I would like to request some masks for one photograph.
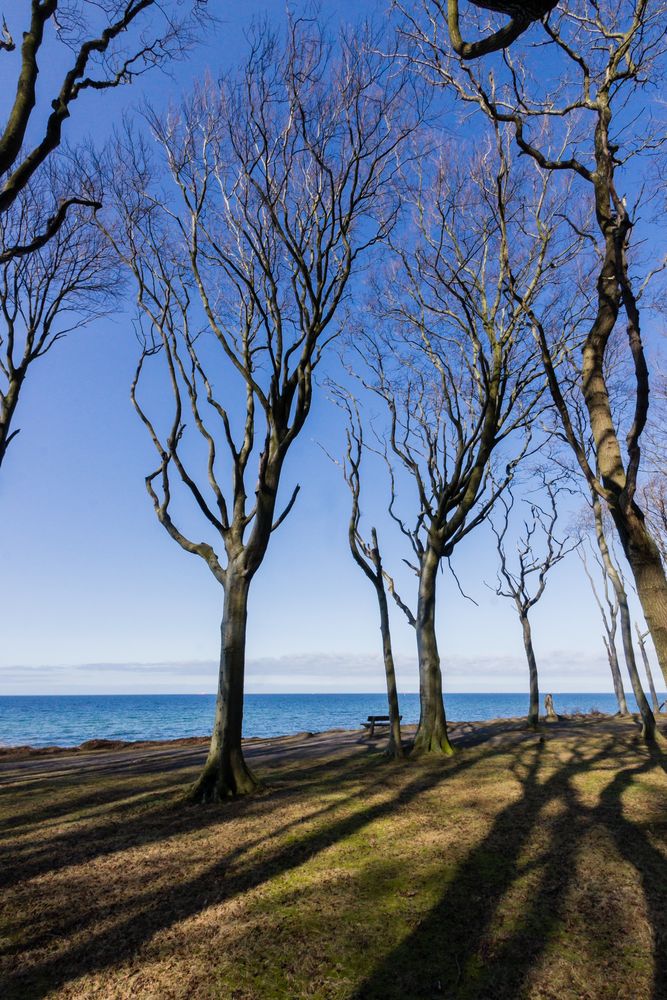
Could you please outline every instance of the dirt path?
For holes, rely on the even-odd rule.
[[[83,775],[93,773],[106,776],[135,775],[160,771],[167,772],[185,769],[204,762],[209,740],[203,739],[129,744],[119,749],[84,750],[73,748],[50,752],[22,750],[0,757],[0,785],[13,785],[76,773]],[[348,756],[364,748],[369,750],[384,749],[386,737],[369,740],[363,730],[332,730],[320,733],[307,733],[263,739],[255,738],[244,741],[244,751],[247,758],[259,762],[273,763]],[[637,731],[637,723],[631,718],[622,720],[609,717],[589,717],[567,720],[545,727],[540,735],[525,729],[524,719],[499,719],[486,722],[453,722],[449,727],[453,745],[469,746],[485,742],[506,744],[552,737],[570,732],[577,727],[594,727],[598,733],[621,732],[631,737]],[[402,731],[407,740],[414,734],[415,726],[405,726]]]

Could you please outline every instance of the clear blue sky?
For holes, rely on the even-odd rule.
[[[98,323],[66,340],[30,374],[16,419],[22,431],[10,449],[0,477],[0,693],[167,692],[214,691],[223,593],[204,564],[172,543],[154,516],[142,479],[154,461],[149,441],[129,402],[129,388],[137,354],[128,312]],[[250,605],[248,691],[380,691],[383,685],[375,595],[350,558],[346,543],[348,497],[339,473],[321,451],[318,439],[333,449],[340,440],[337,413],[322,394],[285,470],[286,493],[297,479],[303,484],[294,512],[273,539],[266,561],[254,581]],[[478,607],[463,599],[447,572],[440,582],[439,632],[446,691],[518,691],[527,688],[520,632],[511,604],[492,595],[481,580],[493,580],[495,563],[492,537],[484,527],[458,549],[455,566],[465,589],[480,603]],[[543,688],[564,691],[611,690],[596,609],[575,557],[557,568],[533,620]],[[226,65],[244,48],[243,29],[255,14],[268,10],[280,18],[283,4],[247,0],[242,4],[212,3],[226,20],[187,63],[174,68],[173,80],[153,74],[140,89],[158,106],[187,87],[194,77]],[[71,142],[88,134],[101,141],[114,117],[140,99],[139,87],[99,97],[84,96],[67,130]],[[395,638],[401,690],[417,690],[413,633],[396,615]],[[383,7],[352,0],[324,0],[322,10],[333,19]],[[7,99],[11,57],[2,55],[3,106]],[[379,500],[379,486],[368,484],[368,506]],[[54,66],[45,66],[42,82],[54,79]],[[388,562],[398,559],[398,547],[390,546]],[[17,13],[6,12],[11,28]]]

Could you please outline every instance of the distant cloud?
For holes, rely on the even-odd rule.
[[[0,667],[0,694],[69,693],[202,693],[216,691],[218,662],[211,660],[181,660],[168,662],[91,663],[71,665],[36,665]],[[382,691],[384,686],[383,662],[379,654],[312,653],[289,656],[250,658],[247,668],[247,689],[249,693],[365,692]],[[443,656],[443,675],[446,692],[517,692],[527,689],[527,668],[521,658],[507,655],[491,656]],[[541,686],[543,690],[581,692],[612,690],[606,659],[558,649],[541,656],[539,660]],[[399,687],[401,691],[418,691],[417,657],[398,653],[395,658]]]
[[[199,661],[186,661],[126,663],[96,663],[80,664],[70,668],[62,668],[75,670],[79,672],[106,672],[110,671],[145,672],[151,673],[156,671],[177,674],[192,672],[200,674],[208,674],[217,672],[218,663],[211,660],[205,660]]]
[[[356,692],[382,691],[384,683],[384,671],[381,656],[372,654],[351,654],[314,653],[291,656],[252,658],[247,665],[247,690],[256,693],[278,691],[305,693],[310,692]],[[397,662],[397,671],[400,675],[402,666],[409,668],[405,671],[408,676],[416,670],[416,662],[413,658],[407,662]],[[409,689],[416,690],[416,685],[413,680]]]

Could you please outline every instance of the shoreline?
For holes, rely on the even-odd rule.
[[[67,746],[55,745],[36,747],[29,744],[7,745],[0,744],[0,761],[30,758],[63,756],[120,751],[170,749],[208,746],[210,735],[151,740],[90,739],[80,744]],[[314,738],[326,738],[340,734],[357,734],[361,739],[365,739],[372,745],[381,741],[387,734],[381,733],[371,741],[365,735],[365,730],[359,727],[351,728],[336,728],[320,731],[302,731],[265,737],[260,736],[244,737],[243,744],[250,746],[260,743],[278,747],[288,741],[302,741]],[[448,731],[453,737],[477,734],[485,729],[506,731],[525,728],[526,723],[525,716],[511,717],[498,717],[486,720],[454,721],[448,722]],[[612,720],[618,716],[598,711],[559,716],[559,722]],[[402,734],[408,738],[415,733],[416,724],[402,725]],[[629,721],[638,719],[635,712],[626,717]],[[543,723],[546,731],[554,727],[554,723]]]

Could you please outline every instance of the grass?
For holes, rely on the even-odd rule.
[[[626,724],[598,721],[572,723],[540,736],[511,734],[461,751],[453,759],[387,763],[375,750],[363,749],[343,758],[282,762],[260,768],[272,785],[264,795],[220,807],[182,808],[177,799],[193,768],[160,771],[157,764],[114,771],[33,772],[0,787],[0,993],[4,998],[87,997],[355,1000],[517,1000],[521,998],[563,1000],[660,1000],[667,997],[667,782],[662,762],[650,756]]]

